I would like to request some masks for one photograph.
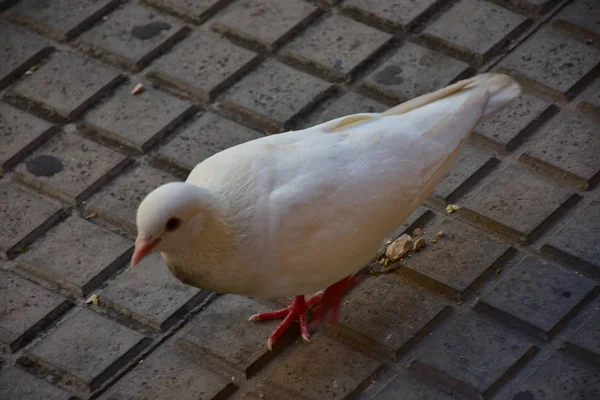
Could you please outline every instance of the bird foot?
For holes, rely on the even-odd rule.
[[[307,311],[311,306],[315,305],[316,307],[311,327],[323,320],[326,313],[330,311],[328,322],[330,325],[336,323],[339,319],[341,304],[343,297],[348,289],[358,284],[359,280],[357,277],[348,277],[330,286],[323,292],[317,293],[306,301],[304,296],[295,296],[290,306],[277,311],[255,314],[248,319],[251,321],[256,321],[278,319],[284,319],[272,333],[269,338],[267,344],[270,351],[275,343],[296,320],[298,320],[302,337],[305,341],[310,342],[310,335],[306,315]]]

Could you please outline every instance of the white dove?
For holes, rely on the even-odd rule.
[[[502,108],[521,93],[519,85],[507,76],[499,74],[482,74],[406,102],[384,112],[356,114],[332,120],[307,129],[269,136],[241,144],[216,154],[197,165],[185,182],[164,184],[153,191],[141,202],[137,212],[137,237],[131,262],[133,266],[150,253],[158,250],[174,276],[187,284],[217,292],[265,298],[295,296],[290,306],[281,310],[252,316],[251,320],[284,318],[268,339],[269,349],[294,321],[298,320],[303,338],[309,340],[306,316],[307,308],[318,303],[321,312],[331,310],[330,322],[337,321],[341,300],[355,273],[374,256],[383,239],[406,219],[432,191],[448,171],[474,127],[484,118]],[[328,289],[306,301],[304,295],[324,289]]]

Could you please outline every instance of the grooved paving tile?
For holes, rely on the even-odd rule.
[[[23,158],[40,144],[50,137],[56,130],[53,125],[30,114],[4,103],[0,103],[0,173],[14,166]]]
[[[379,102],[352,91],[350,91],[339,98],[335,100],[325,108],[314,113],[304,120],[302,126],[306,128],[338,118],[357,113],[377,113],[382,112],[391,107],[389,107]]]
[[[105,394],[100,397],[101,400],[129,400],[162,399],[193,400],[204,399],[223,399],[236,390],[235,385],[228,380],[203,367],[197,363],[197,358],[168,342],[162,345],[140,364],[130,371],[114,385]]]
[[[559,185],[547,178],[541,176],[525,167],[519,166],[509,166],[475,196],[469,199],[459,211],[462,215],[486,228],[508,237],[525,242],[531,239],[532,233],[567,201],[572,199],[573,191],[567,187]]]
[[[175,321],[199,302],[203,296],[199,296],[200,290],[196,288],[182,283],[171,275],[166,264],[156,252],[141,261],[138,268],[129,268],[98,294],[101,305],[107,305],[124,315],[132,318],[158,332],[168,329]]]
[[[588,353],[585,355],[591,356],[597,360],[600,360],[600,312],[596,312],[568,341],[570,350],[574,347],[581,349],[578,353],[582,351]]]
[[[217,16],[211,26],[214,30],[231,35],[240,40],[268,51],[273,50],[293,35],[303,26],[314,19],[319,14],[319,9],[304,0],[240,0],[232,5],[219,16]]]
[[[253,130],[213,113],[207,111],[191,124],[181,131],[173,135],[173,138],[166,144],[160,148],[159,153],[165,159],[185,169],[190,170],[207,158],[219,152],[228,148],[245,142],[263,137],[263,135]]]
[[[416,378],[403,373],[397,376],[372,398],[374,400],[461,400],[465,398],[444,392],[442,389],[432,385],[427,381],[420,381]]]
[[[8,17],[14,20],[25,24],[31,28],[48,34],[59,40],[67,39],[76,36],[91,25],[120,4],[121,0],[53,0],[49,1],[29,0],[21,0],[13,7],[8,11]]]
[[[575,0],[560,11],[557,17],[558,21],[554,23],[576,33],[580,33],[583,38],[596,41],[600,39],[600,3],[595,0]]]
[[[123,173],[108,184],[100,191],[93,196],[88,203],[88,210],[96,212],[100,215],[116,224],[121,225],[130,232],[135,234],[136,230],[135,218],[137,208],[145,196],[160,185],[170,182],[180,181],[178,179],[169,174],[146,165],[137,165]]]
[[[455,162],[453,167],[436,187],[432,194],[442,200],[443,205],[452,202],[469,189],[472,184],[490,168],[498,162],[498,160],[485,151],[481,150],[467,142],[464,146]]]
[[[427,27],[424,32],[425,37],[431,40],[439,42],[448,47],[453,51],[478,62],[484,62],[512,38],[519,34],[525,26],[527,19],[522,16],[497,5],[481,0],[461,0],[448,11],[443,13],[441,17]]]
[[[501,61],[499,65],[501,69],[506,70],[517,75],[531,84],[551,95],[563,97],[571,97],[570,90],[587,74],[597,65],[600,59],[600,49],[583,43],[556,29],[544,26]]]
[[[322,334],[312,336],[311,343],[300,343],[284,360],[278,360],[276,367],[271,369],[265,378],[266,384],[275,389],[280,396],[274,398],[295,399],[329,399],[334,400],[347,398],[363,382],[379,369],[380,363]]]
[[[234,112],[238,112],[269,129],[278,129],[296,115],[322,97],[332,88],[331,84],[275,61],[270,60],[266,62],[228,90],[222,101],[222,106]]]
[[[219,35],[209,31],[198,30],[191,35],[166,55],[156,61],[148,76],[163,83],[190,94],[204,101],[209,101],[220,91],[236,81],[251,67],[259,61],[258,55],[255,53],[233,44]]]
[[[515,391],[513,399],[517,400],[522,399],[566,400],[567,399],[596,399],[600,398],[600,367],[577,360],[566,355],[561,352],[557,352],[548,360],[541,364],[540,368],[530,375],[524,383],[520,385]]]
[[[8,271],[0,270],[0,318],[0,349],[7,353],[14,352],[24,346],[41,330],[51,323],[69,308],[69,303],[66,299]]]
[[[594,201],[581,210],[555,235],[542,247],[542,251],[575,268],[598,277],[600,276],[600,246],[596,245],[600,242],[600,221],[592,216],[600,216],[600,202]]]
[[[52,53],[49,61],[40,67],[35,73],[16,85],[8,95],[33,102],[47,111],[66,119],[75,119],[103,95],[106,90],[116,85],[122,80],[122,76],[115,71],[68,51],[62,51]]]
[[[600,144],[598,123],[585,115],[562,112],[556,116],[544,126],[540,134],[543,139],[531,150],[523,154],[520,159],[533,165],[552,172],[575,186],[585,190],[590,187],[600,171]]]
[[[515,150],[527,134],[538,126],[549,112],[551,104],[543,100],[526,93],[507,105],[508,106],[476,126],[475,131],[497,147],[503,150],[511,151]]]
[[[144,2],[153,6],[159,9],[167,11],[184,19],[196,23],[202,23],[211,17],[216,13],[229,4],[233,0],[143,0]]]
[[[424,228],[424,232],[429,232],[432,237],[438,232],[443,232],[443,236],[434,243],[428,242],[427,246],[423,251],[413,253],[410,258],[405,258],[405,265],[407,269],[432,280],[434,284],[441,284],[450,289],[453,296],[463,297],[469,294],[475,283],[484,278],[502,261],[510,246],[484,235],[478,230],[467,225],[450,220],[444,220],[439,226],[428,226]]]
[[[498,2],[503,3],[511,7],[523,10],[527,12],[532,12],[538,14],[544,14],[559,1],[557,0],[495,0]]]
[[[122,169],[127,162],[126,156],[94,142],[69,132],[56,135],[42,146],[27,157],[15,170],[18,178],[23,181],[63,200],[73,205],[81,203],[94,191]]]
[[[526,340],[493,321],[476,315],[471,312],[461,313],[456,312],[451,322],[445,326],[435,330],[429,343],[424,344],[425,351],[419,355],[413,364],[419,374],[431,377],[451,386],[458,392],[477,398],[490,398],[500,385],[519,369],[521,364],[535,353],[535,348]]]
[[[596,115],[600,120],[600,78],[597,78],[592,84],[582,92],[580,98],[581,101],[578,105],[578,109],[589,112]]]
[[[0,89],[2,89],[11,81],[18,78],[32,66],[48,55],[53,50],[46,41],[21,30],[8,23],[2,23],[0,26],[0,59],[3,61],[0,64]]]
[[[445,86],[460,77],[468,71],[469,67],[466,63],[453,59],[438,52],[417,45],[407,41],[391,58],[367,77],[362,85],[363,90],[387,97],[392,101],[404,101],[435,90]]]
[[[144,337],[139,333],[130,329],[87,309],[81,309],[61,323],[54,331],[31,349],[24,357],[30,362],[38,365],[43,371],[50,371],[58,375],[62,384],[78,392],[87,393],[96,389],[119,368],[132,359],[145,345]]]
[[[323,73],[331,79],[342,80],[346,78],[379,50],[390,40],[392,36],[376,29],[340,15],[334,15],[315,23],[283,49],[282,55],[302,64],[318,73]]]
[[[100,52],[106,54],[108,58],[131,69],[136,70],[142,69],[161,52],[166,50],[174,43],[182,38],[189,29],[175,18],[164,14],[159,14],[154,9],[130,3],[112,12],[108,18],[81,35],[81,40],[84,46],[92,46],[94,52]]]
[[[60,218],[60,208],[57,204],[23,190],[13,183],[3,180],[0,184],[0,227],[0,257],[11,260],[19,251],[26,251],[26,247]]]
[[[359,289],[354,291],[345,301],[341,313],[340,324],[333,325],[334,332],[353,348],[366,348],[369,353],[393,361],[402,353],[410,349],[410,342],[416,338],[428,334],[422,330],[445,309],[445,302],[392,276],[382,275],[374,279],[370,279]]]
[[[55,282],[81,296],[85,296],[116,270],[121,267],[131,254],[132,242],[120,236],[77,216],[73,215],[66,219],[51,230],[44,236],[31,245],[29,251],[20,257],[19,267],[43,278]]]
[[[268,337],[281,321],[266,321],[256,322],[248,321],[249,317],[257,313],[271,311],[269,307],[247,297],[235,295],[224,295],[215,300],[206,310],[196,316],[189,324],[178,340],[180,346],[198,353],[203,357],[207,357],[217,369],[225,371],[224,376],[232,375],[243,378],[252,376],[270,360],[277,352],[280,343],[276,343],[274,352],[269,351],[267,347]],[[298,329],[293,326],[291,330]],[[281,342],[286,342],[282,337]]]
[[[438,0],[424,0],[420,1],[406,0],[398,0],[378,1],[374,2],[370,0],[348,0],[343,3],[344,11],[361,20],[365,20],[374,25],[383,27],[389,30],[400,31],[412,29],[422,18],[435,8],[436,4],[441,2]]]
[[[149,88],[134,96],[130,95],[133,85],[124,86],[111,97],[88,113],[85,118],[86,126],[99,132],[110,138],[146,152],[154,144],[178,124],[197,110],[191,104],[175,97],[153,88]]]
[[[487,306],[483,310],[487,309],[494,313],[498,310],[531,326],[538,329],[549,337],[553,336],[560,327],[561,322],[588,296],[594,287],[593,282],[570,270],[565,269],[558,265],[528,255],[493,288],[481,296],[480,301]]]
[[[14,400],[73,400],[72,395],[68,392],[52,385],[45,380],[36,378],[32,375],[16,367],[10,367],[0,372],[0,391],[7,399]]]

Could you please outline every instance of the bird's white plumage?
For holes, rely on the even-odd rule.
[[[381,114],[359,114],[338,119],[303,130],[265,137],[225,150],[200,163],[188,177],[186,186],[202,187],[211,193],[210,201],[198,192],[205,215],[212,214],[200,228],[196,225],[160,251],[174,274],[189,283],[219,292],[228,292],[260,297],[300,295],[322,289],[355,272],[373,257],[383,238],[404,221],[431,192],[447,172],[473,128],[482,118],[501,108],[520,93],[518,85],[504,75],[484,74],[406,103]],[[166,197],[150,194],[144,202],[158,204]],[[189,190],[184,187],[173,191],[172,197]],[[144,211],[138,218],[138,224],[152,211]],[[219,203],[215,212],[209,204]]]

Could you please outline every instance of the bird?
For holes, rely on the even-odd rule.
[[[503,108],[522,93],[519,84],[507,75],[496,73],[484,73],[409,100],[381,113],[360,113],[338,118],[304,129],[266,136],[231,147],[209,157],[193,168],[185,182],[171,182],[155,188],[139,204],[136,217],[137,236],[131,262],[133,267],[152,252],[159,252],[171,273],[183,283],[218,293],[231,293],[256,298],[294,297],[290,305],[284,309],[252,315],[249,320],[283,319],[266,341],[269,349],[296,320],[303,338],[310,341],[307,311],[314,306],[319,317],[329,312],[329,323],[336,323],[344,294],[356,281],[356,273],[374,257],[383,240],[400,225],[429,195],[448,172],[471,133],[479,122]],[[305,295],[317,292],[307,300]]]

